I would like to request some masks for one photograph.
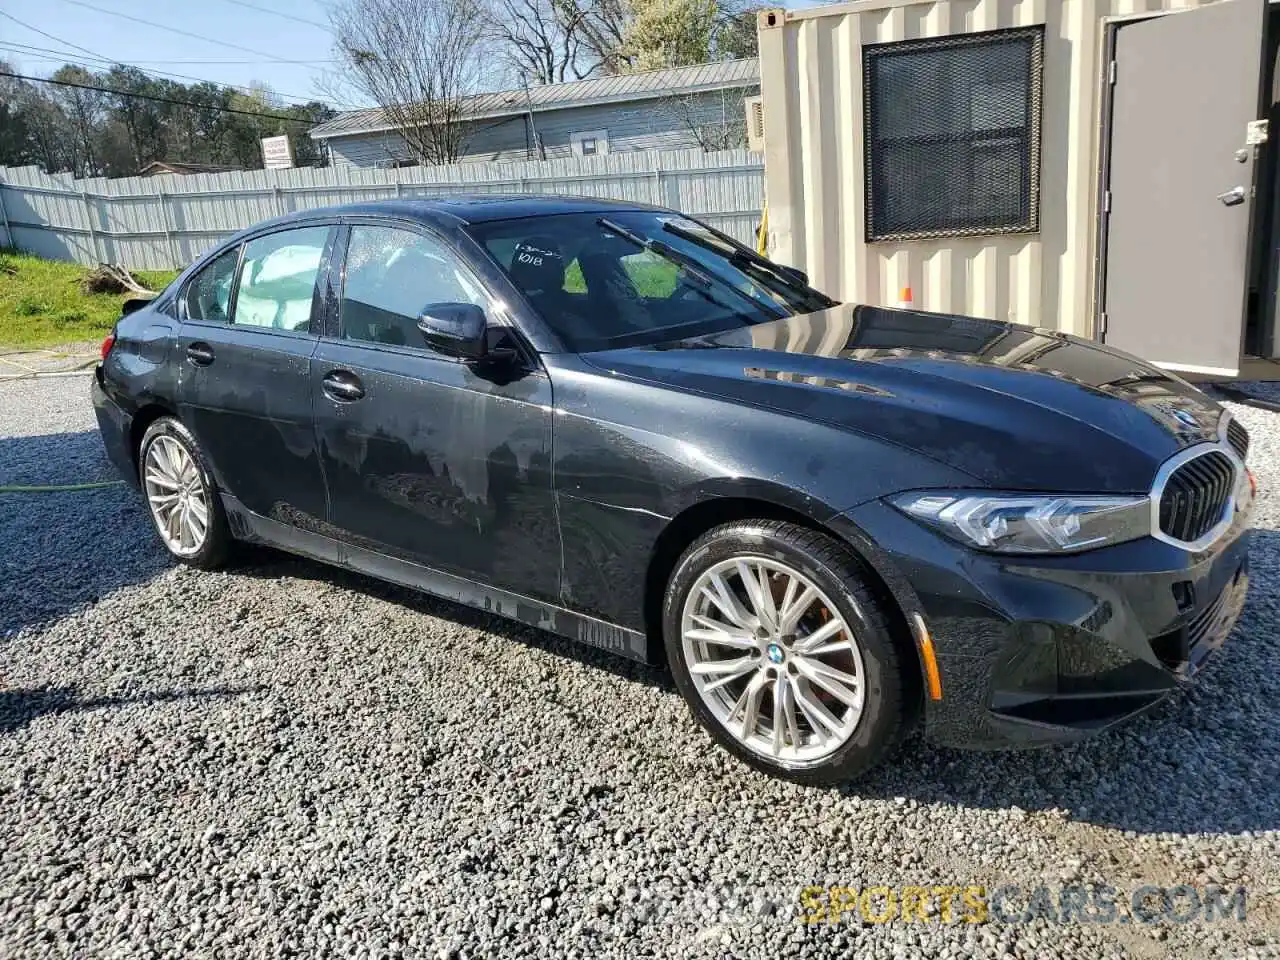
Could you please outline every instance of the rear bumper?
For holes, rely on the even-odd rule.
[[[883,504],[873,502],[846,515],[881,547],[881,563],[891,564],[892,588],[907,611],[922,615],[936,648],[943,699],[925,701],[925,735],[944,745],[985,748],[1021,747],[1079,740],[1142,713],[1190,681],[1227,636],[1244,606],[1248,585],[1247,513],[1238,514],[1232,528],[1207,551],[1194,554],[1150,538],[1068,557],[1004,557],[968,550],[924,528]]]
[[[103,387],[101,365],[95,371],[91,382],[90,393],[101,436],[108,458],[125,480],[135,487],[140,485],[131,447],[132,416],[107,395]]]

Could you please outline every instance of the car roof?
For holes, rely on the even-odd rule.
[[[578,213],[597,213],[620,210],[660,209],[646,204],[605,199],[538,194],[531,195],[477,194],[450,196],[446,198],[421,198],[362,202],[329,207],[301,210],[266,222],[273,226],[337,216],[378,216],[422,221],[429,224],[447,220],[468,224],[490,221]]]

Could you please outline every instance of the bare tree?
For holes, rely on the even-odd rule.
[[[378,104],[417,160],[428,165],[456,162],[464,151],[470,129],[465,117],[465,99],[478,89],[486,71],[485,45],[487,16],[481,0],[339,0],[329,11],[338,53],[351,85],[364,96]]]
[[[569,79],[584,79],[598,67],[598,61],[584,49],[583,32],[584,14],[574,6],[561,0],[490,0],[489,17],[490,35],[514,73],[534,83],[547,84],[564,82]]]
[[[755,0],[720,0],[714,37],[715,57],[723,60],[756,57],[758,53],[757,19],[759,13],[769,8]]]
[[[589,56],[592,68],[607,74],[627,73],[632,65],[632,57],[625,51],[624,39],[631,16],[631,0],[553,0],[557,9],[557,13],[562,23],[573,23],[585,55]]]
[[[672,96],[666,99],[666,108],[682,127],[692,135],[699,147],[708,152],[747,147],[747,135],[744,100],[751,88],[744,87],[723,90],[716,94],[698,93]]]

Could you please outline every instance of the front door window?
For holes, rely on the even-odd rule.
[[[353,225],[346,261],[346,274],[341,303],[341,323],[343,339],[427,349],[417,325],[427,304],[470,303],[484,307],[489,303],[476,279],[442,244],[422,234],[395,228]]]

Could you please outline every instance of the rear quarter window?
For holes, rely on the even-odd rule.
[[[229,322],[229,308],[236,267],[239,261],[240,247],[236,246],[215,258],[188,281],[183,294],[185,315],[190,320],[217,322]]]

